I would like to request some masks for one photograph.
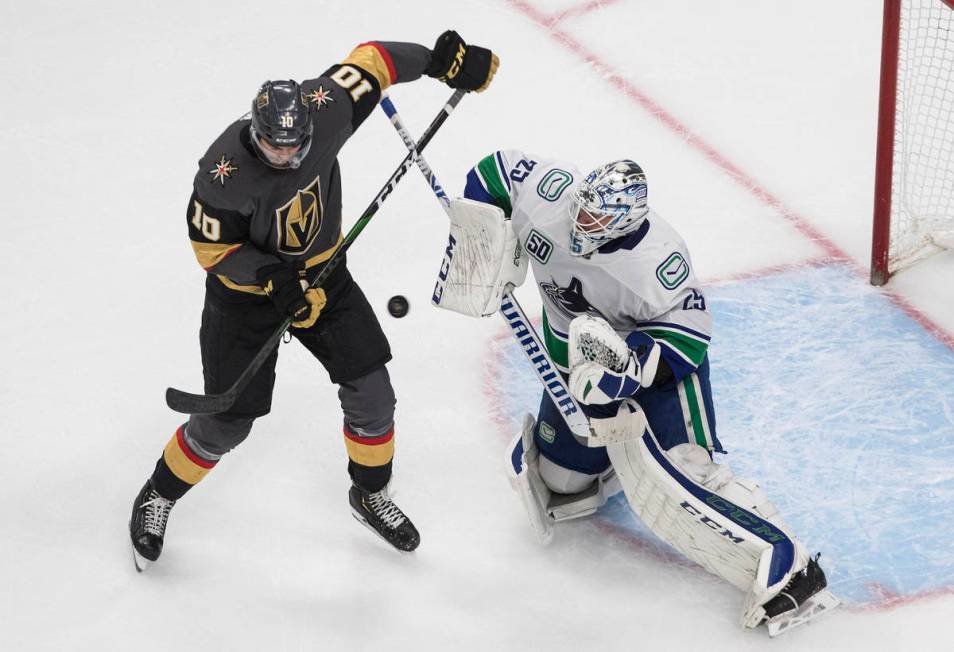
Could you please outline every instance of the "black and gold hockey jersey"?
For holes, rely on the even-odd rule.
[[[314,128],[311,147],[298,168],[276,169],[263,162],[254,151],[249,134],[250,119],[246,117],[230,125],[201,158],[187,215],[189,234],[196,257],[202,267],[230,289],[263,295],[255,280],[258,269],[280,261],[297,261],[309,268],[328,260],[342,243],[341,184],[337,152],[373,110],[387,86],[419,79],[430,61],[431,50],[412,43],[368,42],[356,47],[347,58],[318,77],[301,82],[302,93],[313,113]]]

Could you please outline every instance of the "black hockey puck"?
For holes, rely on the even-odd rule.
[[[409,304],[407,299],[402,295],[395,295],[389,299],[387,306],[388,311],[391,316],[395,318],[403,318],[409,313]]]

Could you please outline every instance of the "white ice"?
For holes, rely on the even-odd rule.
[[[559,527],[554,546],[537,548],[502,471],[510,418],[501,415],[502,396],[537,392],[531,385],[493,388],[505,336],[500,320],[471,321],[430,308],[429,297],[446,236],[444,217],[417,172],[408,175],[349,252],[349,266],[379,313],[395,351],[391,371],[398,393],[396,476],[397,500],[419,526],[424,543],[412,556],[395,554],[351,518],[336,389],[298,344],[282,346],[272,413],[173,511],[163,559],[144,575],[133,570],[126,527],[131,501],[181,418],[163,404],[164,387],[202,388],[197,336],[204,279],[189,246],[183,217],[197,160],[223,127],[244,112],[257,85],[265,78],[314,77],[366,39],[405,40],[428,44],[448,26],[500,53],[501,69],[489,92],[465,98],[426,153],[448,192],[460,192],[466,169],[495,148],[510,147],[575,161],[581,168],[629,155],[648,171],[653,205],[686,236],[699,275],[716,286],[769,276],[777,268],[845,257],[848,284],[865,294],[872,201],[881,11],[875,0],[736,2],[473,0],[457,2],[162,2],[10,0],[0,5],[0,125],[3,233],[0,260],[6,298],[0,330],[0,650],[750,650],[950,650],[951,589],[865,608],[847,606],[826,619],[773,641],[736,626],[741,597],[734,589],[643,539],[598,519]],[[403,156],[403,147],[382,115],[373,114],[341,154],[347,226],[357,216]],[[915,310],[948,342],[954,341],[954,255],[947,252],[897,276],[880,295]],[[771,402],[754,415],[721,412],[726,447],[757,461],[767,475],[797,459],[812,465],[812,441],[756,437],[739,424],[773,422]],[[907,538],[904,521],[885,520],[875,504],[843,498],[865,493],[866,468],[848,459],[840,501],[862,535]],[[392,96],[413,133],[421,133],[450,91],[431,80],[394,88]],[[852,382],[818,385],[827,365],[803,367],[798,399],[811,410],[814,387],[830,402]],[[898,414],[872,414],[868,425],[910,438],[916,474],[918,437],[933,437]],[[877,312],[843,315],[875,356],[894,342],[878,339]],[[394,321],[383,311],[387,298],[399,292],[412,301],[409,317]],[[800,515],[813,510],[787,489],[778,501]],[[517,293],[531,313],[539,304],[529,285]],[[746,365],[776,355],[753,344]],[[951,470],[925,465],[940,483]],[[954,560],[949,553],[935,562],[949,572]],[[925,334],[912,319],[909,340]]]

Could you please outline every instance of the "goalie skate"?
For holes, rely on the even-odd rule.
[[[840,604],[840,600],[825,588],[827,583],[824,573],[818,564],[818,556],[809,560],[805,569],[795,575],[783,590],[764,605],[766,618],[765,623],[770,637],[774,637],[825,615]]]
[[[767,629],[770,637],[775,637],[799,626],[805,624],[826,614],[835,608],[842,602],[828,590],[823,590],[809,598],[796,610],[788,612],[766,622]]]

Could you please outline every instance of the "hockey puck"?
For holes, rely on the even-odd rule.
[[[407,299],[402,295],[395,295],[389,299],[387,306],[388,311],[391,316],[395,318],[403,318],[409,313],[409,304]]]

